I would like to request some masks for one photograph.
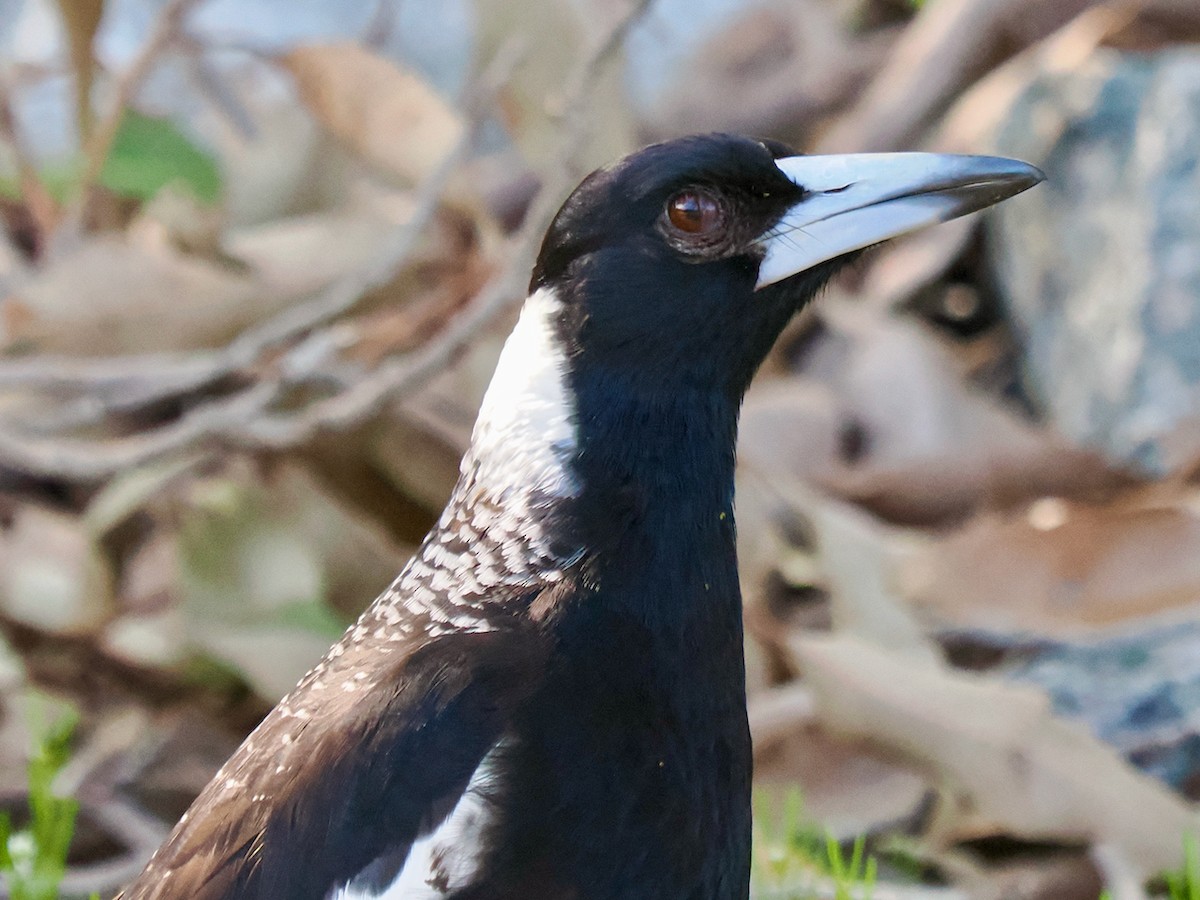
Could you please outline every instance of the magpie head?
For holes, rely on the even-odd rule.
[[[464,468],[480,491],[503,497],[517,487],[540,496],[573,495],[580,489],[576,458],[628,443],[631,457],[655,434],[671,445],[697,443],[680,430],[699,420],[696,404],[719,413],[729,457],[733,438],[727,425],[754,373],[786,323],[849,258],[868,245],[993,204],[1042,180],[1041,172],[1023,163],[998,158],[913,153],[799,157],[783,145],[716,133],[653,144],[589,176],[566,201],[547,232],[534,269],[530,296],[504,349],[482,407]],[[641,442],[595,439],[609,425],[620,435],[639,434]],[[666,419],[670,409],[684,412],[682,425]]]
[[[652,145],[590,175],[566,201],[548,231],[533,273],[532,289],[551,291],[561,306],[557,331],[572,364],[586,363],[666,388],[683,385],[741,393],[787,320],[862,248],[918,228],[983,208],[1037,183],[1043,177],[1035,168],[1013,160],[919,153],[800,157],[782,144],[716,133]]]

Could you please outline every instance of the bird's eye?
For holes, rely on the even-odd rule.
[[[675,194],[668,202],[666,208],[666,217],[674,228],[687,235],[698,236],[711,234],[719,229],[724,223],[724,214],[720,203],[712,194],[696,189],[688,189]]]

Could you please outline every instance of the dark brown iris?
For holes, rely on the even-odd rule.
[[[720,205],[712,195],[700,190],[690,189],[678,193],[669,200],[666,209],[667,217],[672,226],[680,231],[690,235],[704,235],[715,231],[723,224],[723,215]]]

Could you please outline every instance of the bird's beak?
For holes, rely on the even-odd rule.
[[[841,255],[931,225],[977,211],[1012,196],[1044,180],[1044,173],[1029,164],[1007,158],[926,153],[892,153],[786,157],[775,161],[779,168],[806,193],[759,242],[765,252],[756,287],[765,287]]]

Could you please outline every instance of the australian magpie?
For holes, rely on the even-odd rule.
[[[545,236],[524,307],[498,362],[448,507],[404,571],[223,766],[123,898],[192,900],[744,900],[749,893],[751,749],[746,713],[741,608],[734,544],[734,451],[739,405],[753,375],[784,325],[856,251],[891,237],[991,205],[1042,180],[1036,168],[1008,159],[927,154],[799,156],[780,144],[708,134],[652,145],[590,175],[566,201]]]

